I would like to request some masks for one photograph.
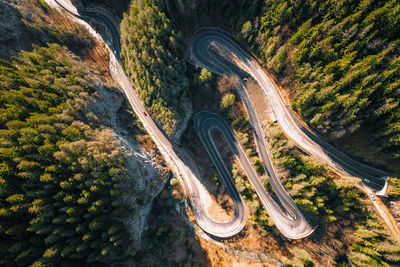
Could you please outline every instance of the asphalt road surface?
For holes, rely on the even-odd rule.
[[[215,113],[203,111],[195,114],[193,119],[196,131],[207,150],[224,182],[228,185],[228,191],[237,192],[236,188],[234,187],[233,180],[224,163],[217,149],[211,136],[211,131],[214,129],[219,131],[224,137],[233,153],[242,167],[248,178],[255,190],[263,205],[274,222],[279,231],[286,237],[292,239],[297,239],[309,236],[314,230],[316,226],[295,204],[283,188],[279,189],[284,191],[280,196],[284,204],[286,211],[281,208],[267,192],[264,185],[260,181],[258,176],[243,149],[234,137],[231,129],[222,117]],[[239,201],[236,198],[232,201]],[[237,198],[241,197],[238,194]]]
[[[234,216],[229,222],[217,222],[208,215],[203,204],[202,195],[199,191],[199,180],[188,166],[181,150],[169,141],[150,116],[144,115],[145,109],[115,57],[111,56],[113,77],[119,82],[135,112],[167,161],[171,163],[175,174],[181,176],[184,180],[194,214],[200,227],[210,235],[223,238],[233,236],[242,230],[246,221],[246,214],[244,205],[237,191],[234,187],[232,179],[224,174],[224,181],[228,188],[228,192],[234,203]],[[269,158],[267,152],[262,153],[263,147],[260,142],[264,142],[261,133],[258,120],[251,108],[251,103],[246,104],[251,118],[261,156],[264,161],[266,169],[271,178],[271,184],[281,203],[276,203],[266,191],[252,168],[250,163],[237,144],[229,128],[218,116],[211,120],[224,135],[230,144],[233,152],[237,155],[251,182],[255,188],[262,202],[275,222],[278,229],[288,238],[295,239],[306,237],[314,231],[315,226],[311,220],[298,209],[278,180],[274,183],[272,177],[274,173],[271,162],[265,159]],[[213,30],[203,30],[197,32],[191,41],[190,53],[197,61],[196,63],[216,73],[223,74],[228,73],[233,74],[232,66],[223,61],[216,60],[214,53],[210,53],[209,46],[211,42],[217,42],[229,49],[248,67],[248,71],[261,86],[268,96],[276,90],[253,58],[226,34]],[[120,48],[117,24],[108,13],[100,9],[79,11],[73,6],[62,0],[55,1],[69,12],[79,18],[91,18],[95,17],[103,21],[112,33],[114,50],[114,56],[119,57]],[[298,133],[302,133],[302,140],[308,137],[305,130],[301,130],[296,120],[286,108],[279,96],[273,100],[274,109],[283,128],[286,132],[288,127],[283,127],[285,125],[289,125],[289,130]],[[208,127],[213,124],[207,118],[214,117],[209,114],[201,114],[195,117],[201,122],[206,118],[204,127]],[[367,171],[374,174],[379,170],[371,168]],[[224,165],[219,165],[218,170],[224,172]],[[208,151],[212,151],[212,145],[206,145]],[[206,135],[202,135],[205,141],[210,142]],[[310,139],[314,146],[319,143]],[[283,111],[285,116],[279,116]],[[321,155],[329,154],[325,152]],[[304,148],[303,143],[299,142]],[[322,148],[321,144],[317,147]]]
[[[320,136],[314,133],[298,119],[297,115],[286,105],[280,96],[278,90],[269,78],[264,72],[255,58],[228,35],[220,30],[209,28],[205,28],[196,32],[192,38],[189,49],[189,57],[194,59],[196,64],[200,67],[204,67],[210,71],[221,75],[228,74],[235,74],[235,70],[231,68],[232,63],[228,64],[210,49],[210,45],[213,43],[217,44],[229,51],[241,62],[244,67],[246,72],[259,84],[267,97],[270,101],[272,109],[280,125],[286,134],[295,141],[304,149],[311,154],[317,156],[325,161],[331,167],[346,175],[360,177],[364,183],[375,191],[381,190],[384,186],[388,173],[359,162],[348,156],[331,145]],[[256,134],[260,134],[256,128],[255,130]],[[259,123],[252,123],[253,127]],[[260,138],[261,134],[256,136]]]
[[[184,154],[179,147],[171,143],[161,130],[158,127],[151,117],[144,114],[146,111],[141,101],[132,87],[119,62],[111,55],[113,78],[119,82],[125,93],[132,107],[146,130],[150,135],[167,161],[171,163],[171,167],[176,175],[181,176],[185,182],[187,191],[191,202],[191,206],[199,226],[210,235],[221,238],[225,238],[230,237],[240,232],[246,224],[246,216],[245,207],[242,200],[236,190],[237,189],[227,191],[234,202],[234,216],[230,221],[224,222],[219,222],[212,219],[205,210],[202,193],[198,189],[200,186],[200,181],[193,173],[186,162]],[[79,11],[68,3],[62,0],[55,1],[70,13],[79,18],[92,16],[87,12]],[[94,13],[94,16],[100,17],[104,20],[110,20],[111,18],[100,13]],[[114,23],[109,21],[105,24],[109,27],[114,27]],[[116,43],[120,41],[115,40],[112,42]],[[117,33],[117,29],[114,29]]]

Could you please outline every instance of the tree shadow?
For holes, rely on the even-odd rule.
[[[206,253],[202,247],[196,234],[193,227],[184,221],[184,217],[177,211],[176,207],[183,204],[172,196],[172,187],[168,184],[155,200],[154,198],[152,209],[148,219],[148,228],[143,237],[142,242],[142,247],[133,259],[135,265],[140,266],[207,266],[207,257]]]

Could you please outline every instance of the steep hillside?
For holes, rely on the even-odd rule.
[[[141,98],[149,109],[153,118],[161,125],[168,135],[178,141],[186,127],[192,111],[186,74],[186,53],[184,49],[184,44],[190,37],[192,32],[200,25],[217,24],[224,21],[235,22],[245,20],[241,17],[256,16],[260,1],[247,2],[243,1],[233,1],[229,4],[225,2],[212,0],[206,1],[171,1],[157,0],[151,1],[133,0],[127,13],[121,23],[121,40],[122,48],[121,57],[123,61],[125,70],[129,76]],[[238,13],[238,9],[247,11]]]
[[[390,123],[397,122],[398,93],[397,82],[398,33],[396,20],[390,17],[398,16],[396,2],[360,1],[174,1],[154,0],[145,2],[135,1],[130,16],[148,16],[136,24],[122,24],[128,32],[132,27],[138,32],[144,31],[147,39],[163,40],[156,22],[167,21],[166,30],[171,25],[175,31],[181,32],[186,45],[195,30],[202,26],[217,26],[229,31],[261,59],[288,92],[293,106],[313,128],[328,137],[345,151],[376,165],[384,165],[391,170],[398,171],[397,144],[392,134],[398,129]],[[212,241],[200,239],[211,264],[220,265],[247,264],[251,261],[262,264],[261,256],[252,258],[248,255],[267,255],[290,266],[346,266],[349,259],[356,266],[380,266],[395,265],[399,263],[399,243],[383,226],[366,194],[362,193],[354,181],[333,174],[315,159],[306,156],[280,133],[273,142],[275,163],[283,174],[282,180],[298,204],[318,221],[320,226],[314,235],[306,239],[292,241],[282,238],[268,218],[266,214],[259,212],[252,216],[247,227],[238,235],[231,239],[219,242],[214,246]],[[215,85],[193,86],[197,82],[207,80],[204,72],[188,66],[185,74],[188,78],[193,108],[205,101],[207,107],[220,104],[209,99],[217,89]],[[253,203],[259,202],[245,178],[235,176],[239,188],[246,188]],[[139,49],[125,50],[133,56],[139,51],[154,51],[156,42],[142,42]],[[199,150],[193,142],[184,142],[183,146],[195,146],[195,152]],[[158,66],[157,58],[162,58],[153,52],[154,66]],[[155,18],[149,14],[159,11],[160,16]],[[229,101],[227,97],[221,106],[228,105]],[[172,47],[167,42],[162,49]],[[254,209],[254,205],[248,203],[249,209]],[[327,98],[315,99],[315,95]]]
[[[20,18],[18,10],[12,6],[2,1],[0,1],[0,58],[8,58],[17,55],[18,51],[23,48],[27,50],[30,46],[29,37],[23,32],[27,30]]]
[[[361,1],[357,0],[345,1],[323,1],[305,0],[303,1],[266,1],[263,12],[260,16],[248,21],[242,25],[240,36],[259,56],[268,68],[272,69],[280,78],[284,87],[289,88],[293,101],[292,105],[313,128],[335,141],[346,150],[375,164],[383,164],[387,168],[398,173],[400,144],[400,108],[399,103],[400,89],[398,80],[400,73],[400,23],[400,5],[398,1]]]
[[[131,6],[128,14],[125,14],[121,24],[121,55],[127,75],[129,76],[136,91],[147,107],[153,118],[160,123],[167,134],[179,139],[182,132],[186,127],[187,121],[191,115],[191,106],[189,102],[187,88],[188,84],[185,72],[184,53],[181,34],[175,29],[173,25],[163,12],[159,10],[157,6],[149,1],[135,0],[131,2]]]
[[[51,8],[44,1],[26,1],[12,2],[0,2],[9,11],[10,21],[1,21],[0,29],[7,33],[15,26],[14,36],[1,43],[1,53],[7,60],[0,59],[0,266],[53,266],[58,264],[84,266],[96,264],[102,265],[111,262],[116,265],[127,264],[141,246],[142,235],[147,225],[147,219],[153,199],[164,186],[168,172],[163,168],[163,163],[157,160],[158,152],[143,131],[141,124],[126,105],[123,94],[113,85],[108,68],[108,51],[100,40],[94,39],[85,27]],[[23,46],[31,52],[19,51]],[[10,60],[11,55],[19,55]]]

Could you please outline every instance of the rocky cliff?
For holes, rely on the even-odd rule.
[[[140,249],[140,241],[147,224],[147,218],[151,209],[152,201],[160,192],[163,189],[166,179],[164,170],[159,171],[160,166],[145,148],[141,147],[135,139],[133,135],[119,119],[118,113],[126,111],[121,106],[124,101],[125,97],[116,87],[105,88],[100,84],[96,84],[97,96],[96,101],[89,104],[86,111],[87,114],[91,114],[90,117],[94,117],[99,121],[102,128],[107,128],[111,130],[118,141],[125,154],[127,172],[132,180],[127,186],[131,192],[130,196],[123,199],[130,204],[134,211],[125,223],[129,226],[132,235],[135,241],[134,245],[136,249]]]
[[[26,29],[21,19],[22,18],[19,11],[12,5],[11,6],[11,1],[4,0],[0,0],[0,58],[8,58],[11,56],[16,56],[18,51],[22,49],[29,49],[31,42],[29,41],[30,37],[26,33]]]

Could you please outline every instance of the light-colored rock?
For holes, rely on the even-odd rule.
[[[153,199],[160,193],[164,186],[166,181],[166,177],[161,177],[157,167],[157,163],[145,149],[138,144],[134,138],[130,137],[128,132],[119,124],[117,117],[117,113],[124,99],[124,95],[116,88],[104,88],[100,83],[96,83],[96,100],[87,106],[87,113],[92,113],[103,128],[110,128],[115,135],[115,139],[119,142],[121,148],[125,155],[125,166],[130,179],[126,186],[130,193],[129,195],[123,197],[123,201],[129,204],[133,211],[131,215],[124,223],[128,226],[134,241],[133,248],[136,250],[140,248],[142,235],[146,228],[148,216],[151,210]]]
[[[30,43],[27,37],[26,31],[19,15],[19,11],[10,3],[15,1],[0,0],[0,58],[9,58],[12,56],[16,56],[19,50],[24,49],[30,49]]]
[[[185,114],[182,115],[184,116],[177,116],[176,120],[177,122],[175,129],[175,133],[172,137],[173,141],[179,144],[181,143],[181,139],[183,135],[187,128],[189,121],[191,118],[193,114],[193,109],[192,104],[188,101],[182,104],[182,108],[185,110]]]

